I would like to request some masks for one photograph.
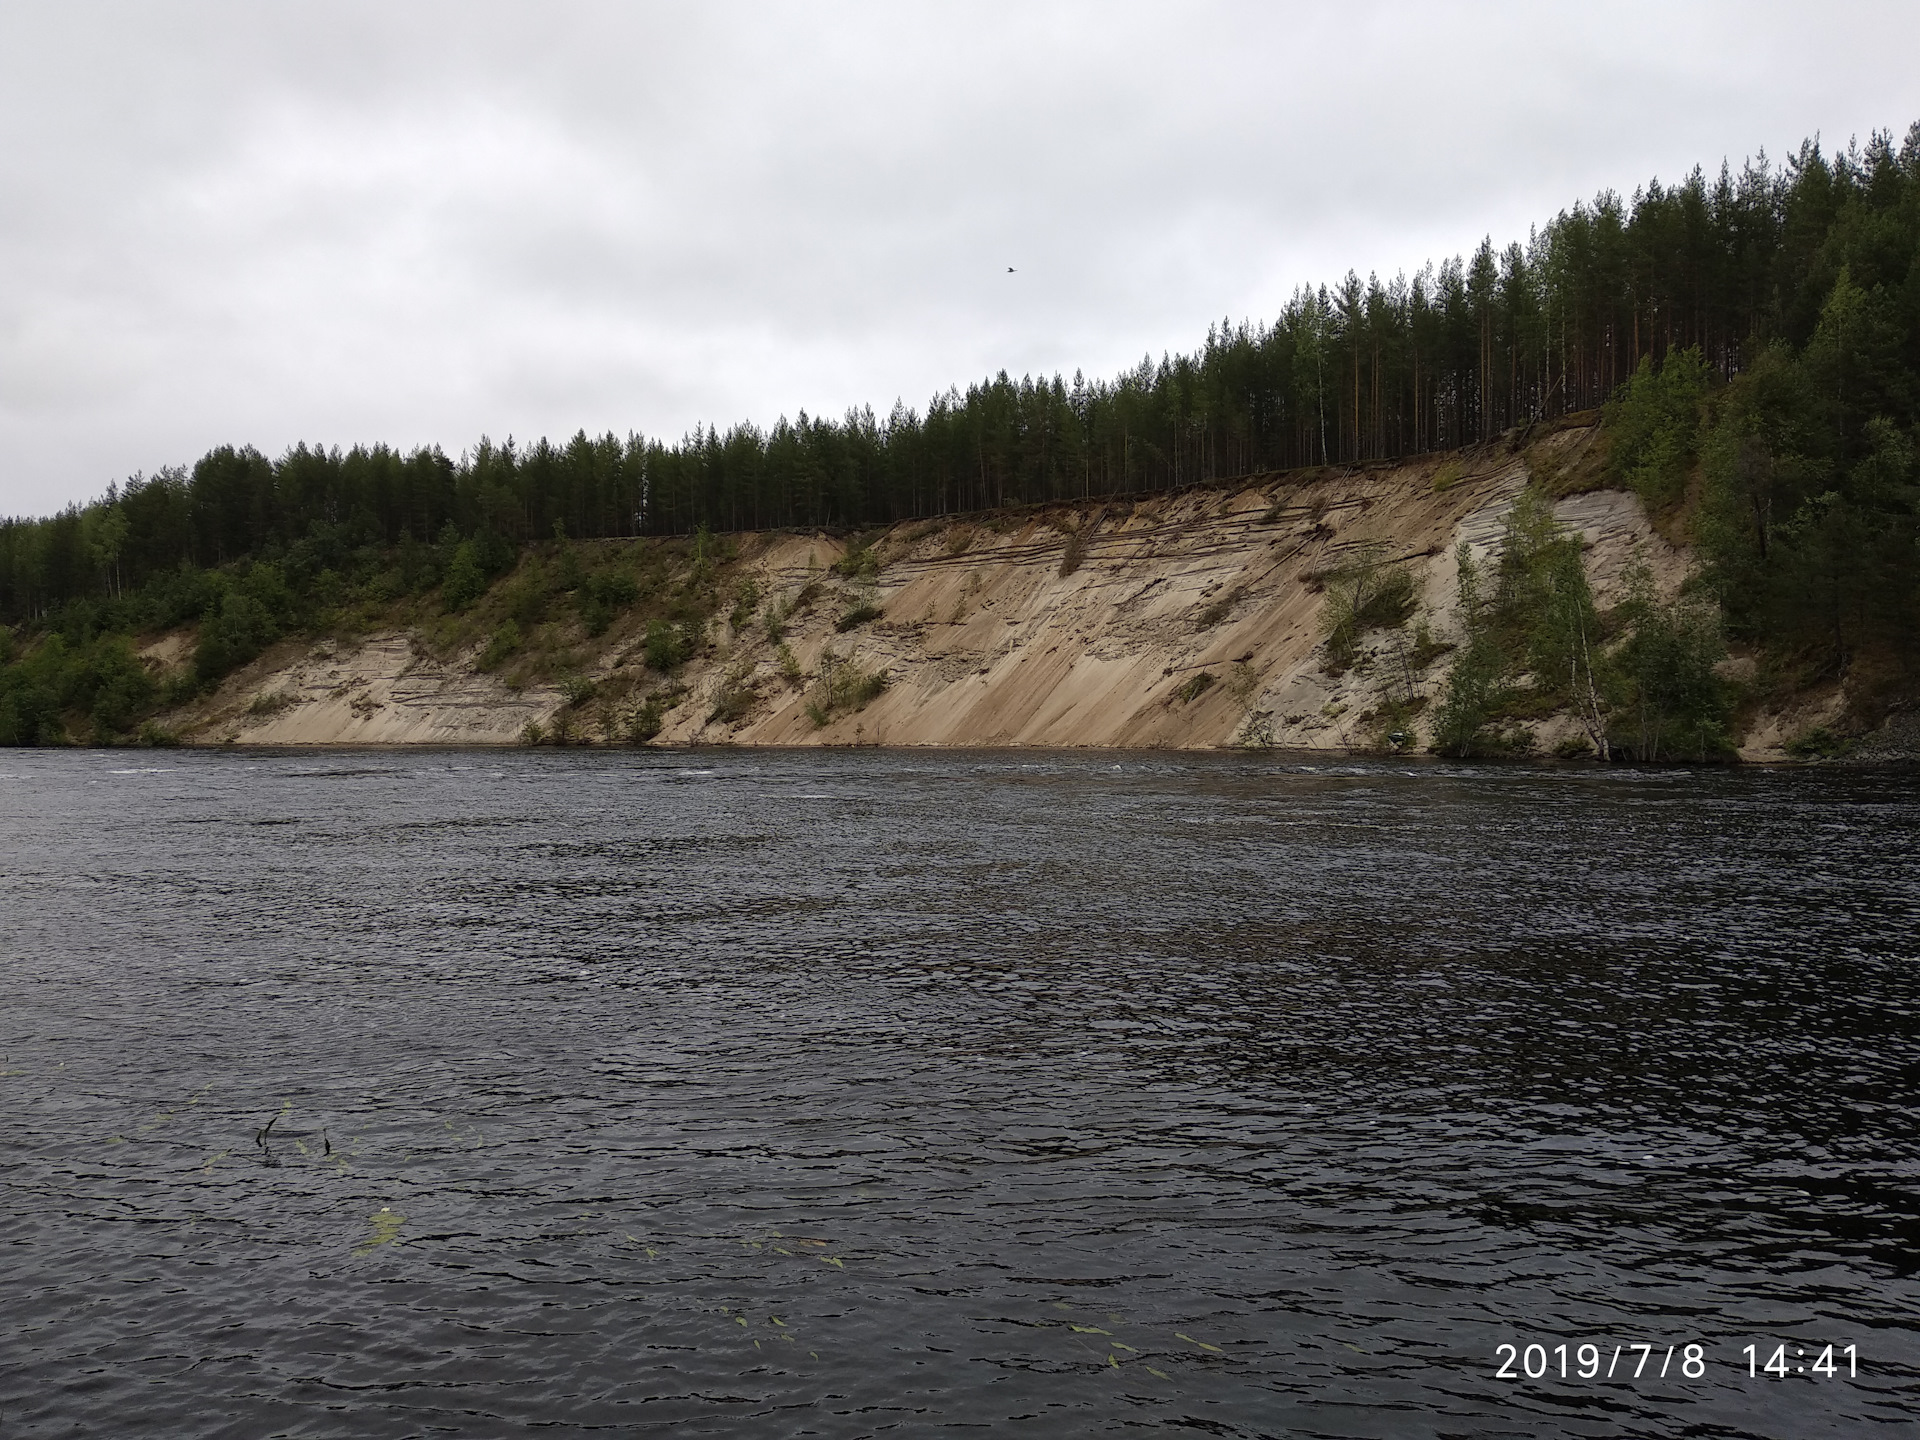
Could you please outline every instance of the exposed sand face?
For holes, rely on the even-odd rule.
[[[707,629],[708,648],[679,674],[688,694],[667,716],[658,744],[1198,747],[1230,745],[1251,722],[1278,746],[1336,750],[1374,740],[1367,716],[1387,693],[1429,701],[1444,681],[1446,659],[1416,666],[1404,638],[1377,631],[1361,644],[1362,663],[1338,677],[1324,672],[1321,575],[1368,553],[1410,569],[1427,627],[1442,642],[1455,638],[1455,547],[1463,540],[1484,557],[1494,548],[1527,475],[1523,458],[1494,445],[1466,455],[1252,486],[1033,512],[988,523],[901,524],[876,546],[884,564],[870,583],[831,573],[845,546],[826,536],[749,539],[744,564],[771,602],[817,593],[787,621],[785,641],[805,678],[815,676],[828,652],[867,673],[885,668],[890,683],[878,697],[819,726],[807,711],[818,685],[784,677],[778,648],[757,622],[736,636],[718,617]],[[193,740],[249,744],[517,744],[529,722],[549,725],[565,702],[556,689],[514,691],[471,667],[472,655],[439,662],[396,633],[341,651],[282,647],[231,678],[210,701],[175,719]],[[1621,597],[1624,571],[1638,553],[1669,593],[1685,574],[1685,557],[1655,535],[1633,496],[1608,491],[1560,501],[1555,514],[1581,533],[1602,604]],[[727,677],[749,684],[753,701],[733,724],[710,718]],[[834,622],[863,600],[884,614],[842,635]],[[1592,431],[1568,430],[1544,442],[1567,456],[1592,443]],[[610,645],[591,673],[603,678],[630,660],[631,646]],[[1552,720],[1537,728],[1548,745],[1573,725]]]
[[[506,744],[519,742],[526,725],[551,714],[562,701],[558,691],[542,689],[515,694],[490,676],[462,664],[442,664],[417,649],[408,635],[384,634],[342,650],[325,643],[311,649],[280,646],[228,680],[210,702],[183,718],[190,738],[202,742],[277,745],[440,744]]]
[[[1394,642],[1377,634],[1361,648],[1370,663],[1333,678],[1323,672],[1320,574],[1370,550],[1410,569],[1436,637],[1452,637],[1457,542],[1491,551],[1527,476],[1522,459],[1491,447],[1439,492],[1434,460],[1234,491],[1196,491],[1129,505],[1090,506],[1028,517],[1006,534],[977,529],[963,550],[953,527],[899,527],[881,547],[889,559],[870,592],[832,577],[829,598],[792,626],[787,643],[809,674],[828,648],[865,670],[887,669],[890,688],[864,708],[817,728],[807,713],[808,689],[780,678],[771,645],[750,634],[691,678],[693,699],[674,713],[662,739],[669,742],[1019,746],[1216,747],[1233,743],[1253,716],[1277,745],[1336,750],[1371,739],[1361,717],[1377,706],[1384,683],[1429,698],[1444,676],[1444,663],[1419,669],[1385,653]],[[1637,544],[1666,583],[1677,584],[1684,563],[1657,539],[1632,496],[1570,499],[1567,521],[1589,535],[1597,580],[1610,592]],[[721,673],[742,662],[754,664],[759,705],[736,726],[707,721]],[[822,565],[829,558],[818,543],[786,545],[761,561],[762,584],[774,594],[793,594],[822,571],[806,569],[806,547]],[[842,637],[831,621],[868,592],[885,617]],[[1062,575],[1070,531],[1079,532],[1080,566]],[[1563,448],[1591,443],[1590,431],[1552,437]],[[1197,695],[1186,689],[1204,674],[1213,678]]]

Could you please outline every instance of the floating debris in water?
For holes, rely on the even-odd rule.
[[[376,1248],[395,1242],[407,1216],[384,1206],[369,1217],[372,1230],[369,1238],[354,1250],[355,1256],[364,1256]]]

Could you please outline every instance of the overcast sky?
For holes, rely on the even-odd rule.
[[[1380,5],[905,5],[402,4],[0,3],[0,513],[42,513],[221,443],[437,443],[456,454],[478,438],[634,430],[675,439],[695,425],[910,403],[997,371],[1099,375],[1202,341],[1210,319],[1271,318],[1299,283],[1416,268],[1427,259],[1516,238],[1576,199],[1766,150],[1779,158],[1816,130],[1830,144],[1920,120],[1920,4]]]

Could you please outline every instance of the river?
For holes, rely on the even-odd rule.
[[[1920,1427],[1920,780],[1895,774],[1320,762],[1226,754],[729,752],[0,752],[0,1435],[556,1435],[1070,1435],[1143,1429],[1217,1436],[1847,1436]]]

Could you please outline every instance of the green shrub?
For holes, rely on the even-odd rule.
[[[632,710],[627,717],[625,727],[626,737],[630,743],[637,745],[647,744],[659,735],[664,727],[664,715],[666,707],[658,694],[647,696],[645,702]]]
[[[536,560],[530,558],[519,574],[504,589],[504,604],[508,617],[524,629],[531,630],[546,620],[552,591],[550,578]]]
[[[616,611],[631,606],[638,599],[639,587],[636,577],[625,568],[611,566],[596,571],[586,579],[583,588],[592,599],[608,609]]]
[[[871,581],[878,576],[881,566],[879,554],[871,542],[864,543],[856,542],[855,546],[829,567],[836,573],[850,579]]]
[[[742,577],[735,590],[735,602],[729,617],[729,625],[734,634],[740,634],[751,622],[760,598],[759,588],[750,577]]]
[[[1508,518],[1499,559],[1495,619],[1508,641],[1510,658],[1518,657],[1534,676],[1533,707],[1524,718],[1542,718],[1565,706],[1578,715],[1591,743],[1603,758],[1611,758],[1610,719],[1621,698],[1619,671],[1605,647],[1605,634],[1585,572],[1580,538],[1557,523],[1547,499],[1531,489],[1520,496]],[[1518,716],[1518,696],[1509,695],[1501,713]]]
[[[523,639],[519,624],[514,619],[508,619],[495,630],[477,663],[477,668],[486,671],[494,670],[522,648]]]
[[[1058,570],[1059,575],[1064,578],[1073,574],[1079,569],[1084,561],[1086,550],[1086,525],[1069,531]]]
[[[1235,748],[1265,750],[1273,748],[1276,742],[1273,731],[1273,718],[1270,712],[1251,709],[1245,716],[1231,743]]]
[[[1216,682],[1216,677],[1210,672],[1203,671],[1190,678],[1176,689],[1175,696],[1182,704],[1190,703],[1211,688]]]
[[[1236,588],[1204,607],[1196,617],[1195,626],[1197,630],[1207,630],[1215,627],[1227,619],[1240,598],[1241,592]]]
[[[835,713],[862,709],[883,693],[890,683],[888,670],[866,671],[829,650],[823,652],[817,669],[813,693],[807,706],[807,712],[816,728],[824,726]]]
[[[1699,449],[1702,412],[1711,373],[1697,347],[1670,352],[1656,368],[1651,356],[1643,357],[1634,373],[1605,408],[1605,422],[1609,438],[1609,463],[1615,477],[1631,486],[1651,508],[1680,501]]]
[[[565,592],[572,592],[581,589],[586,584],[586,576],[578,550],[565,539],[563,522],[555,520],[555,534],[558,546],[554,564],[556,589]]]
[[[77,674],[70,690],[70,703],[87,710],[96,730],[104,734],[124,734],[154,705],[158,695],[158,684],[123,636],[108,636],[95,639],[84,651]]]
[[[1837,758],[1851,750],[1852,741],[1846,737],[1835,734],[1828,726],[1816,725],[1806,729],[1787,741],[1783,747],[1787,754],[1801,760]]]
[[[1508,665],[1492,622],[1492,605],[1484,591],[1483,577],[1467,543],[1462,540],[1456,551],[1460,614],[1465,639],[1456,653],[1433,725],[1433,749],[1462,757],[1499,748],[1491,723],[1495,709],[1504,695]]]
[[[24,667],[10,667],[10,671],[0,675],[0,746],[29,746],[62,744],[65,738],[58,699],[49,685],[21,671]]]
[[[846,688],[846,705],[852,709],[860,709],[884,693],[890,683],[890,675],[885,669],[857,675]]]
[[[884,612],[880,606],[869,600],[861,600],[837,619],[835,627],[838,632],[845,633],[882,616]]]
[[[462,541],[455,549],[442,586],[442,598],[447,610],[456,612],[466,609],[484,593],[487,587],[487,577],[474,541]]]
[[[665,673],[678,668],[688,658],[691,648],[685,629],[677,624],[657,619],[649,622],[643,646],[644,663],[648,668]]]
[[[260,599],[242,588],[227,591],[216,609],[210,609],[202,621],[193,668],[201,683],[213,683],[254,658],[280,635],[280,628],[274,617]]]
[[[1715,668],[1726,652],[1717,610],[1701,601],[1684,598],[1667,603],[1658,599],[1649,573],[1642,566],[1631,578],[1631,597],[1623,608],[1629,628],[1616,659],[1630,690],[1615,719],[1615,741],[1642,763],[1684,755],[1700,761],[1722,757],[1730,748],[1726,729],[1732,701]]]
[[[750,714],[757,700],[757,694],[754,682],[754,664],[750,661],[740,661],[729,667],[722,677],[714,693],[713,703],[707,718],[709,723],[736,724]]]
[[[184,668],[171,674],[161,686],[160,704],[167,708],[175,708],[188,703],[201,693],[203,687],[194,668]]]
[[[576,609],[584,631],[590,637],[597,637],[603,634],[611,627],[614,612],[583,590],[576,595]]]
[[[1351,667],[1357,656],[1360,639],[1370,630],[1403,626],[1413,611],[1416,599],[1412,578],[1405,568],[1387,559],[1383,547],[1374,546],[1362,551],[1356,558],[1322,576],[1326,595],[1322,617],[1328,670],[1337,673]],[[1234,596],[1219,603],[1230,607]]]

